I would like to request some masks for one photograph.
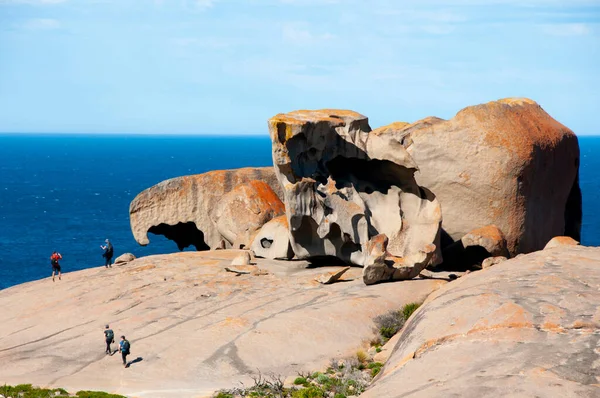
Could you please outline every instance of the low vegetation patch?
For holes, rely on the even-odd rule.
[[[379,316],[374,319],[378,334],[380,335],[381,344],[385,344],[388,340],[401,330],[405,323],[421,304],[418,303],[411,303],[407,304],[399,310],[395,310]],[[374,346],[378,346],[377,344],[373,344]]]
[[[85,398],[127,398],[120,395],[110,394],[105,392],[93,391],[80,391],[75,394],[71,394],[62,388],[50,389],[35,387],[30,384],[19,384],[21,385],[11,386],[5,385],[0,387],[0,397],[5,398],[66,398],[70,397]]]
[[[274,375],[264,376],[260,374],[254,378],[254,386],[220,390],[216,393],[213,398],[230,398],[261,397],[286,398],[346,398],[350,396],[357,396],[364,392],[371,382],[381,371],[383,364],[379,362],[373,362],[370,354],[361,349],[357,351],[355,357],[346,360],[332,361],[329,367],[323,372],[315,372],[307,374],[300,374],[293,381],[293,385],[285,386],[281,376]],[[393,311],[375,318],[374,322],[377,328],[377,336],[369,343],[375,348],[375,352],[381,352],[380,346],[386,342],[403,327],[406,321],[421,304],[415,303],[410,303],[398,310]]]

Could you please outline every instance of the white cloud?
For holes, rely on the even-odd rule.
[[[41,18],[32,19],[28,20],[22,25],[24,29],[35,30],[52,30],[61,28],[61,23],[57,20],[53,19]]]
[[[313,44],[317,42],[327,41],[333,39],[334,35],[327,33],[316,34],[312,33],[309,29],[301,24],[293,23],[285,23],[282,28],[282,34],[283,40],[289,43],[293,44],[302,45]]]
[[[548,35],[557,36],[580,36],[587,35],[592,32],[588,24],[582,23],[565,23],[563,24],[549,24],[541,25],[542,31]]]

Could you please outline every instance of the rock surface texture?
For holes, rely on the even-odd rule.
[[[498,226],[506,237],[511,256],[542,249],[551,238],[558,235],[567,235],[579,241],[581,222],[581,195],[578,182],[579,154],[578,140],[573,132],[552,118],[534,101],[526,99],[505,99],[462,109],[454,118],[447,120],[430,117],[411,124],[397,123],[373,131],[383,136],[395,137],[395,141],[403,145],[420,169],[415,175],[417,182],[434,192],[443,209],[443,229],[455,241],[474,229],[493,224]]]
[[[277,115],[268,122],[273,145],[273,160],[277,176],[282,186],[289,226],[291,247],[299,259],[324,256],[335,256],[350,263],[363,266],[373,262],[367,251],[370,239],[380,234],[387,237],[385,251],[391,268],[395,263],[418,272],[427,265],[440,262],[439,243],[441,209],[433,194],[416,183],[414,176],[417,166],[404,147],[390,136],[373,134],[366,117],[354,112],[339,110],[321,110],[317,111],[299,111]],[[408,274],[404,272],[380,273],[389,279]]]
[[[136,259],[135,255],[134,255],[131,253],[124,253],[116,258],[114,262],[115,265],[123,265]]]
[[[288,223],[286,215],[282,215],[271,220],[264,225],[257,233],[251,245],[251,250],[259,257],[270,259],[292,259],[294,254],[290,244]]]
[[[579,242],[570,237],[566,236],[558,236],[553,238],[548,242],[544,248],[544,250],[562,246],[574,246],[579,245]]]
[[[235,267],[250,274],[237,274],[223,270],[242,252],[235,250],[213,251],[187,252],[139,258],[124,267],[96,268],[63,274],[62,280],[54,283],[48,278],[0,290],[0,384],[29,383],[62,387],[70,391],[99,390],[146,398],[209,397],[217,389],[253,384],[251,375],[275,373],[284,377],[326,368],[331,359],[354,356],[365,340],[373,338],[373,318],[411,302],[419,302],[445,283],[438,280],[414,280],[403,282],[401,290],[394,284],[365,286],[360,279],[361,269],[352,267],[343,276],[344,283],[323,285],[314,280],[327,269],[306,269],[306,261],[285,262],[257,259],[257,267]],[[118,336],[125,335],[132,344],[129,360],[136,361],[126,370],[121,364],[119,354],[106,355],[102,332],[107,322]],[[326,270],[339,270],[343,267],[331,267]]]
[[[148,232],[162,235],[176,242],[180,250],[192,245],[198,250],[215,249],[224,246],[230,248],[240,234],[240,240],[249,245],[251,241],[246,238],[257,225],[271,219],[263,213],[255,213],[264,209],[273,216],[282,209],[274,201],[272,191],[280,198],[282,192],[272,167],[263,168],[246,168],[231,170],[213,171],[198,175],[179,177],[164,181],[138,194],[130,206],[130,224],[135,239],[141,245],[148,245]],[[228,195],[224,198],[231,204],[240,202],[249,212],[238,226],[226,218],[236,214],[236,210],[220,208],[220,217],[215,213],[223,196],[237,190],[237,194]],[[237,188],[254,180],[266,183],[272,190],[268,191],[255,182],[242,189]],[[220,233],[219,226],[226,237]],[[266,203],[273,205],[269,209]]]
[[[408,321],[391,356],[373,385],[360,397],[497,397],[501,396],[538,397],[597,397],[600,393],[600,248],[570,246],[541,251],[503,262],[485,270],[467,275],[433,293]]]
[[[215,210],[212,214],[212,218],[220,235],[227,240],[228,244],[237,249],[249,248],[259,229],[270,220],[285,213],[285,207],[275,192],[263,181],[254,180],[236,187],[221,198]]]

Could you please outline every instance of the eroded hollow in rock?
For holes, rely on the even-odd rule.
[[[449,271],[464,271],[468,270],[479,269],[482,262],[487,258],[493,256],[484,247],[478,246],[469,246],[465,248],[462,242],[460,240],[448,246],[443,249],[443,263],[437,266],[438,269]]]
[[[183,250],[190,246],[194,246],[199,251],[210,250],[210,247],[204,242],[204,233],[197,228],[195,222],[180,223],[173,225],[162,223],[156,226],[152,226],[147,232],[164,236],[168,239],[174,241],[177,245],[179,250]]]

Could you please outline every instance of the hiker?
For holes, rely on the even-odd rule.
[[[54,251],[51,256],[50,258],[52,267],[52,277],[53,283],[55,280],[55,273],[57,273],[60,281],[61,279],[61,268],[59,262],[62,258],[61,254],[55,251]]]
[[[111,343],[114,343],[114,333],[112,329],[110,329],[108,324],[107,324],[104,331],[105,338],[106,344],[106,354],[112,354],[111,347],[110,348]]]
[[[126,358],[130,353],[130,344],[128,340],[126,340],[125,336],[121,336],[121,340],[119,344],[120,345],[119,349],[122,355],[123,363],[124,366],[127,367],[127,363]]]
[[[105,240],[106,245],[102,245],[100,246],[104,251],[103,256],[105,259],[105,267],[107,268],[112,267],[112,262],[113,254],[114,252],[113,247],[109,239]]]

